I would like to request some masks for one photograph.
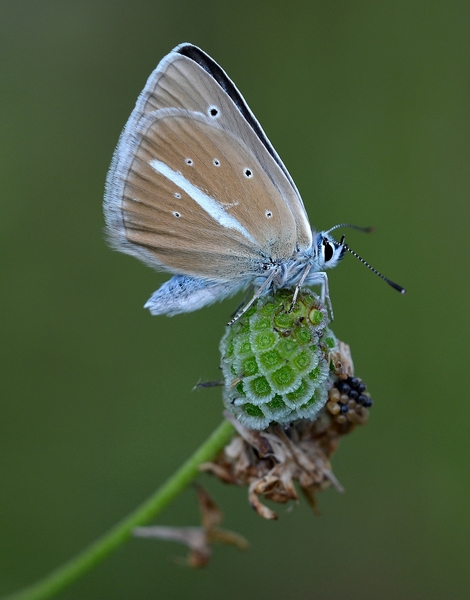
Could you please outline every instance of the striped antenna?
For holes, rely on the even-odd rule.
[[[363,227],[352,224],[346,223],[342,223],[334,226],[327,231],[325,232],[328,234],[336,229],[346,227],[358,230],[365,233],[370,233],[376,230],[373,226],[367,227]]]
[[[378,271],[374,268],[355,252],[344,243],[344,235],[340,243],[343,247],[355,257],[363,264],[387,283],[402,294],[406,294],[406,290],[402,287],[383,275]]]

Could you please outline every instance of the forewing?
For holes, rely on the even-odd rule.
[[[174,50],[163,60],[149,79],[124,130],[108,177],[105,210],[109,230],[115,246],[124,251],[136,255],[154,266],[179,273],[223,279],[241,276],[265,259],[280,260],[290,258],[297,247],[310,247],[311,234],[302,204],[295,188],[274,155],[269,152],[269,144],[256,129],[254,116],[250,124],[238,106],[243,100],[228,78],[224,88],[232,84],[231,97],[214,77],[192,59]]]

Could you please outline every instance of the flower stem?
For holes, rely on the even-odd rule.
[[[214,431],[211,435],[177,471],[149,498],[139,506],[129,515],[117,524],[78,555],[35,584],[10,596],[3,600],[41,600],[53,597],[93,568],[124,543],[130,539],[134,527],[146,524],[157,516],[172,500],[176,498],[199,473],[199,465],[213,458],[227,444],[234,432],[233,426],[227,421],[223,421]]]

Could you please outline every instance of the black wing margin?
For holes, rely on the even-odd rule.
[[[182,44],[174,50],[178,53],[188,58],[196,63],[208,73],[213,78],[232,100],[237,107],[239,111],[285,175],[298,195],[297,189],[289,173],[271,144],[256,118],[247,105],[243,97],[235,85],[224,71],[212,58],[199,48],[191,44]]]

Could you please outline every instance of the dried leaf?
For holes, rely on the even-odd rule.
[[[162,526],[138,527],[133,530],[133,534],[137,537],[153,538],[162,540],[173,541],[186,545],[190,551],[186,560],[180,562],[194,568],[200,568],[207,565],[212,555],[211,545],[215,542],[234,546],[240,550],[244,550],[248,547],[248,543],[243,537],[236,533],[216,527],[222,520],[222,513],[213,499],[201,485],[195,485],[197,493],[201,515],[202,527],[168,527]]]

